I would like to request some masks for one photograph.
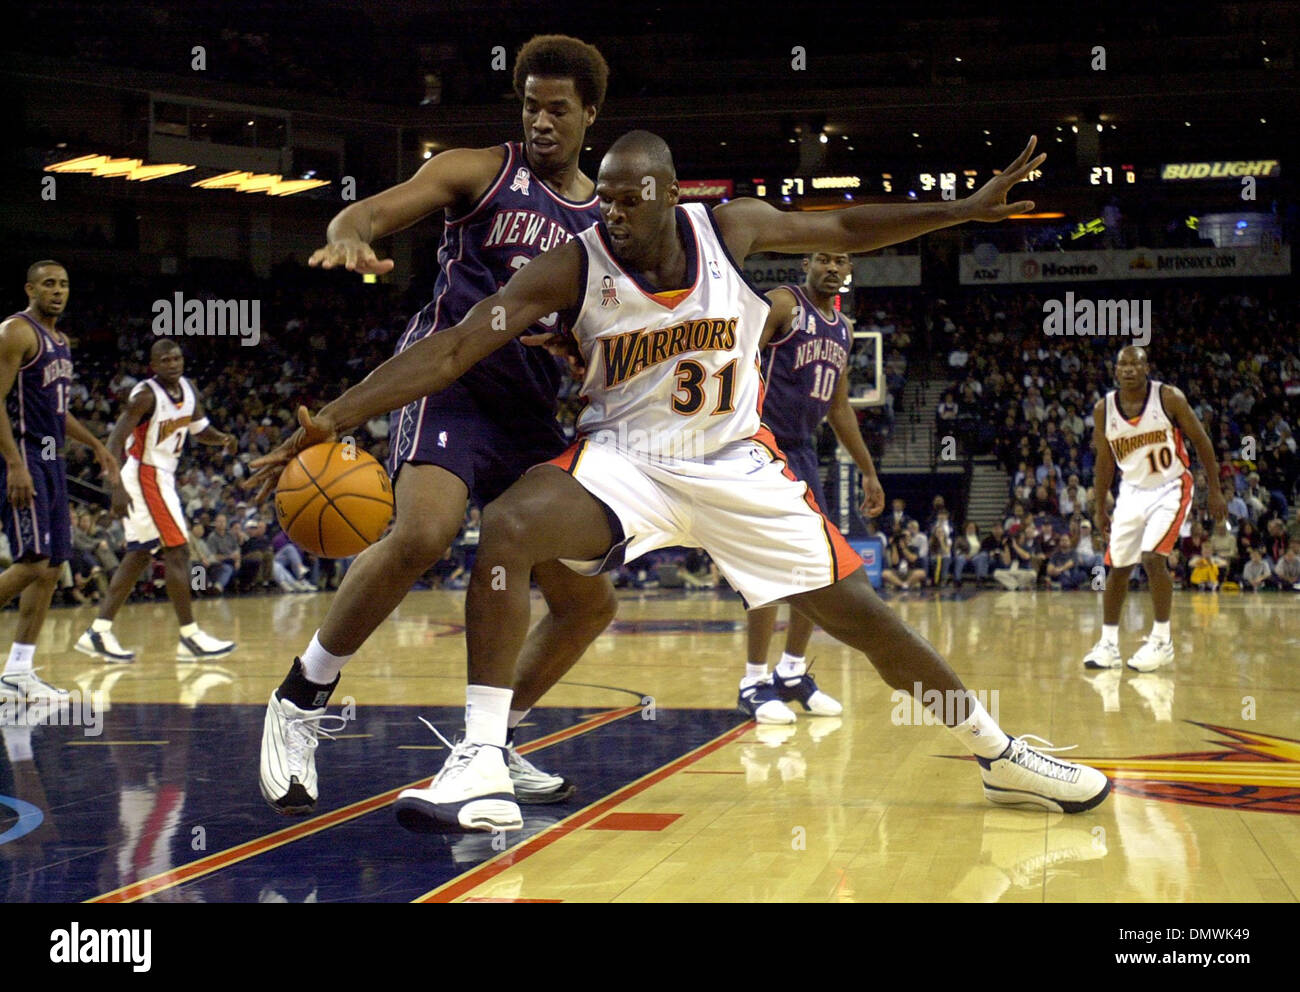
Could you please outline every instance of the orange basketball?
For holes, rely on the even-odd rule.
[[[305,550],[325,558],[341,558],[355,555],[381,537],[392,518],[394,505],[391,482],[387,473],[375,458],[351,444],[322,443],[303,450],[290,461],[280,476],[275,501],[280,526],[292,541]]]

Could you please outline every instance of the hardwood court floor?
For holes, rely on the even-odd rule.
[[[94,616],[91,608],[51,611],[36,657],[45,678],[88,695],[67,726],[5,727],[0,764],[0,897],[7,901],[406,901],[413,900],[714,901],[1295,902],[1300,887],[1300,596],[1177,593],[1173,621],[1177,662],[1156,674],[1084,672],[1080,660],[1100,631],[1100,596],[1092,593],[980,593],[959,598],[914,594],[892,600],[895,608],[943,653],[1011,733],[1035,733],[1102,767],[1116,782],[1112,796],[1092,813],[1070,816],[996,808],[983,799],[978,772],[941,728],[919,725],[912,705],[895,700],[867,662],[818,631],[810,648],[819,684],[846,705],[843,718],[801,717],[795,728],[758,728],[733,710],[745,649],[743,614],[734,596],[709,593],[624,594],[618,620],[529,720],[524,748],[539,766],[570,776],[580,791],[563,805],[524,808],[525,830],[502,836],[417,837],[398,828],[388,807],[399,789],[430,777],[446,752],[415,717],[425,715],[449,737],[459,730],[464,698],[463,593],[414,592],[346,670],[334,703],[355,705],[355,723],[318,750],[322,799],[312,818],[284,819],[266,808],[257,789],[257,756],[266,698],[329,607],[329,593],[198,603],[197,616],[211,633],[239,640],[240,650],[217,666],[175,662],[175,620],[167,604],[131,605],[116,623],[120,640],[141,653],[133,666],[108,666],[72,652],[71,644]],[[1121,646],[1130,655],[1149,624],[1149,595],[1134,592],[1127,607]]]

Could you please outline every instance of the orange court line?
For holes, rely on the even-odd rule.
[[[576,831],[627,800],[754,729],[753,720],[748,721],[617,791],[598,803],[592,805],[531,838],[516,848],[504,852],[493,859],[417,898],[414,902],[446,903],[451,902],[535,853]]]
[[[120,903],[133,902],[158,892],[195,879],[337,825],[357,818],[393,802],[402,791],[428,782],[432,776],[426,776],[413,782],[247,842],[89,899],[88,903]],[[589,732],[618,719],[642,711],[639,704],[599,714],[572,726],[522,745],[518,749],[520,753],[528,753]]]

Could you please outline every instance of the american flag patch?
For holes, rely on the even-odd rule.
[[[603,307],[616,306],[620,305],[613,279],[608,274],[602,277],[601,303],[599,304]]]

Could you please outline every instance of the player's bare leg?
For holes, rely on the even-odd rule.
[[[548,804],[566,800],[576,791],[576,786],[560,775],[552,774],[538,768],[519,752],[516,746],[516,731],[531,709],[573,666],[614,617],[617,603],[612,584],[606,576],[584,577],[556,560],[535,565],[533,574],[547,603],[548,611],[532,629],[525,640],[517,665],[507,731],[507,760],[517,802],[531,804]]]
[[[33,674],[33,659],[36,643],[43,625],[58,578],[61,566],[51,566],[46,559],[16,563],[5,572],[6,579],[12,572],[16,582],[20,579],[24,582],[19,593],[19,615],[12,645],[0,679],[0,697],[59,702],[67,698],[67,692],[49,685]],[[14,593],[10,591],[3,604],[13,599]]]
[[[44,560],[33,562],[15,562],[0,574],[0,610],[6,606],[33,582],[40,578],[47,566]]]
[[[1103,596],[1103,625],[1101,637],[1097,643],[1084,657],[1084,666],[1093,669],[1119,669],[1123,664],[1118,641],[1119,624],[1123,605],[1127,595],[1129,581],[1134,565],[1120,567],[1112,567],[1106,578]]]
[[[164,549],[166,592],[182,628],[193,624],[191,593],[190,559],[187,545],[180,545]]]
[[[143,549],[137,549],[126,553],[120,560],[118,567],[115,571],[109,585],[108,592],[97,614],[97,619],[112,621],[125,603],[143,571],[152,559],[152,551]]]
[[[1167,567],[1165,556],[1151,552],[1144,552],[1142,561],[1144,570],[1147,574],[1153,602],[1154,621],[1151,632],[1128,662],[1130,668],[1143,672],[1149,672],[1173,661],[1174,654],[1169,624],[1172,604],[1172,580]]]
[[[557,561],[538,563],[533,570],[533,575],[547,603],[548,613],[533,627],[524,643],[519,657],[514,685],[513,709],[522,712],[530,708],[573,667],[591,643],[604,631],[617,612],[617,601],[612,584],[606,576],[583,576]]]
[[[792,724],[796,722],[796,715],[779,694],[767,666],[767,656],[778,613],[779,607],[772,605],[749,610],[747,614],[747,642],[748,652],[744,678],[740,681],[736,707],[760,724]],[[792,621],[796,612],[791,608]]]
[[[789,597],[795,605],[836,638],[864,653],[890,687],[912,694],[979,760],[987,799],[1004,805],[1035,805],[1059,812],[1082,812],[1099,804],[1109,792],[1110,782],[1097,770],[1052,758],[1007,735],[962,682],[944,659],[923,639],[886,606],[876,594],[863,569],[823,588]]]
[[[567,473],[553,466],[543,465],[533,469],[484,510],[480,543],[466,600],[468,672],[465,739],[454,748],[429,788],[404,790],[394,807],[400,824],[412,830],[517,829],[523,824],[508,760],[507,738],[517,660],[523,650],[530,617],[530,577],[538,566],[559,559],[593,560],[605,556],[614,540],[604,507]]]

